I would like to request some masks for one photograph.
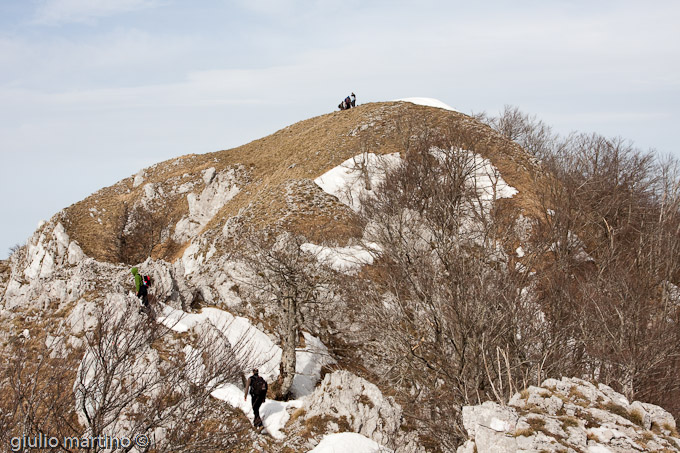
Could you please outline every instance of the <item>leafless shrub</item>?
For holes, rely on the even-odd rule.
[[[246,343],[231,347],[218,329],[204,329],[191,340],[177,340],[169,328],[149,321],[145,315],[137,313],[137,305],[98,307],[95,314],[94,327],[83,335],[84,348],[71,351],[67,358],[55,353],[63,348],[55,340],[47,345],[32,343],[30,351],[26,344],[16,344],[13,350],[15,358],[3,375],[2,386],[4,413],[12,416],[4,419],[6,436],[21,436],[92,437],[103,435],[133,438],[137,435],[148,436],[155,451],[198,451],[202,449],[228,450],[237,443],[244,427],[233,414],[234,410],[211,397],[211,393],[222,384],[237,381],[244,366],[238,359],[238,349],[249,347]],[[22,357],[36,357],[39,359],[22,361]]]
[[[599,135],[574,134],[566,140],[559,154],[552,155],[550,169],[555,177],[551,193],[546,198],[544,208],[548,213],[533,237],[533,246],[545,252],[536,287],[539,301],[546,320],[545,336],[553,352],[546,364],[546,372],[552,376],[571,375],[591,378],[611,385],[631,398],[645,399],[678,411],[678,383],[672,376],[677,374],[680,354],[678,322],[680,314],[674,284],[678,282],[679,212],[677,163],[672,160],[658,161],[651,152],[643,152],[621,139],[607,139]]]
[[[473,154],[444,143],[427,140],[411,147],[411,152],[403,164],[389,171],[384,182],[362,201],[362,212],[369,231],[366,239],[379,245],[380,256],[366,280],[357,279],[346,287],[348,297],[365,306],[367,327],[375,332],[375,341],[368,346],[379,365],[376,372],[386,386],[397,389],[399,398],[406,408],[409,421],[419,427],[423,443],[446,452],[456,448],[464,434],[459,417],[462,405],[493,398],[504,399],[517,387],[518,376],[524,376],[523,365],[518,358],[515,321],[521,319],[520,288],[513,274],[504,263],[501,228],[494,218],[493,199],[486,198],[496,188],[481,187],[475,176],[479,174],[480,164]],[[493,186],[499,180],[492,175],[486,175]]]
[[[561,141],[557,135],[553,133],[550,127],[540,120],[534,115],[530,115],[522,112],[515,106],[506,105],[501,113],[496,117],[487,115],[486,113],[476,114],[475,118],[490,125],[494,129],[509,139],[516,142],[542,160],[549,158],[554,154],[555,150],[561,147]]]
[[[21,243],[17,243],[12,246],[9,247],[8,252],[10,256],[23,249],[26,245],[25,241],[24,243],[19,242]]]

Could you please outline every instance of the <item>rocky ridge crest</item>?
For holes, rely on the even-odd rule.
[[[463,408],[463,422],[470,438],[465,444],[458,448],[458,453],[525,452],[583,452],[612,453],[680,451],[680,442],[675,421],[671,414],[656,405],[635,401],[631,403],[621,394],[603,384],[595,384],[576,378],[562,378],[561,380],[547,379],[538,387],[532,386],[514,395],[506,406],[490,401],[477,406],[467,406]]]

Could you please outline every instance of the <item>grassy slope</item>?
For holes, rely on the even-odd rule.
[[[78,241],[85,253],[99,260],[114,262],[121,261],[121,234],[132,204],[144,196],[144,184],[159,183],[167,194],[170,189],[188,181],[201,181],[201,171],[214,166],[217,171],[241,164],[247,173],[247,181],[241,185],[241,192],[224,207],[203,230],[217,229],[230,217],[246,211],[251,222],[262,225],[278,222],[285,217],[288,228],[306,232],[312,239],[342,242],[360,232],[351,225],[352,212],[323,193],[310,193],[316,188],[308,182],[364,149],[376,153],[404,152],[410,137],[429,134],[445,135],[458,146],[474,151],[491,160],[499,169],[505,180],[521,192],[511,202],[527,213],[536,207],[541,185],[536,179],[541,177],[536,166],[519,146],[505,139],[486,126],[463,114],[404,102],[364,104],[348,111],[330,113],[293,124],[271,135],[236,148],[200,155],[188,155],[157,164],[147,169],[144,183],[135,188],[131,177],[101,190],[66,209],[65,227],[72,238]],[[171,227],[189,211],[185,193],[166,197],[154,215]],[[180,256],[186,244],[154,244],[152,256],[172,260]],[[193,192],[200,193],[202,186],[199,182]],[[99,215],[90,215],[94,207]]]

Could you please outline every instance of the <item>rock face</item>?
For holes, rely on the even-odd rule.
[[[470,438],[465,444],[458,448],[458,453],[529,452],[615,452],[680,451],[680,442],[673,417],[660,407],[635,401],[631,404],[625,397],[604,384],[595,384],[576,378],[546,379],[539,388],[532,386],[513,396],[506,407],[493,402],[486,402],[478,406],[467,406],[463,408],[463,422]]]
[[[423,451],[414,440],[405,436],[400,430],[402,415],[402,410],[392,397],[385,397],[377,386],[345,370],[341,370],[327,374],[306,403],[307,412],[304,418],[309,419],[316,417],[337,419],[348,425],[349,431],[361,434],[382,445],[386,445],[398,452],[410,452]]]

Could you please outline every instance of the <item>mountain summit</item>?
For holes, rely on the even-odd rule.
[[[252,222],[270,224],[284,222],[292,228],[325,239],[342,241],[351,235],[343,217],[333,221],[333,217],[351,215],[312,183],[314,179],[350,158],[365,152],[381,155],[404,151],[413,142],[426,136],[448,136],[454,144],[489,158],[510,182],[520,190],[520,199],[531,198],[536,193],[530,175],[536,176],[537,167],[527,153],[489,128],[460,113],[425,107],[408,102],[366,104],[347,111],[332,113],[296,123],[269,136],[234,149],[201,155],[188,155],[154,165],[65,209],[62,223],[69,236],[78,243],[86,255],[102,261],[132,263],[142,261],[147,256],[171,261],[179,257],[190,243],[213,230],[221,229],[235,215],[251,217]]]
[[[668,213],[669,195],[659,211],[654,188],[639,190],[646,177],[621,164],[628,156],[612,143],[601,143],[595,165],[590,157],[597,138],[574,147],[586,157],[559,168],[559,155],[527,151],[504,132],[435,100],[412,98],[401,101],[374,103],[305,120],[241,147],[202,155],[187,155],[153,165],[60,211],[47,222],[0,269],[3,360],[9,364],[1,381],[4,441],[77,437],[82,443],[99,436],[146,441],[154,451],[399,451],[501,451],[539,448],[550,451],[680,450],[674,417],[660,407],[631,400],[647,396],[659,404],[655,386],[666,389],[674,402],[678,391],[667,377],[678,366],[671,335],[677,335],[680,293],[672,281],[679,275],[672,260],[674,217]],[[268,397],[260,409],[265,437],[251,430],[253,411],[243,386],[253,367],[270,383]],[[131,267],[151,277],[151,309],[139,308]],[[656,348],[638,352],[631,332],[648,335]],[[602,177],[601,164],[616,155],[615,178]],[[634,255],[637,268],[621,271]],[[637,253],[624,244],[646,244]],[[622,294],[621,287],[635,292],[637,299]],[[567,156],[572,147],[554,147]]]

